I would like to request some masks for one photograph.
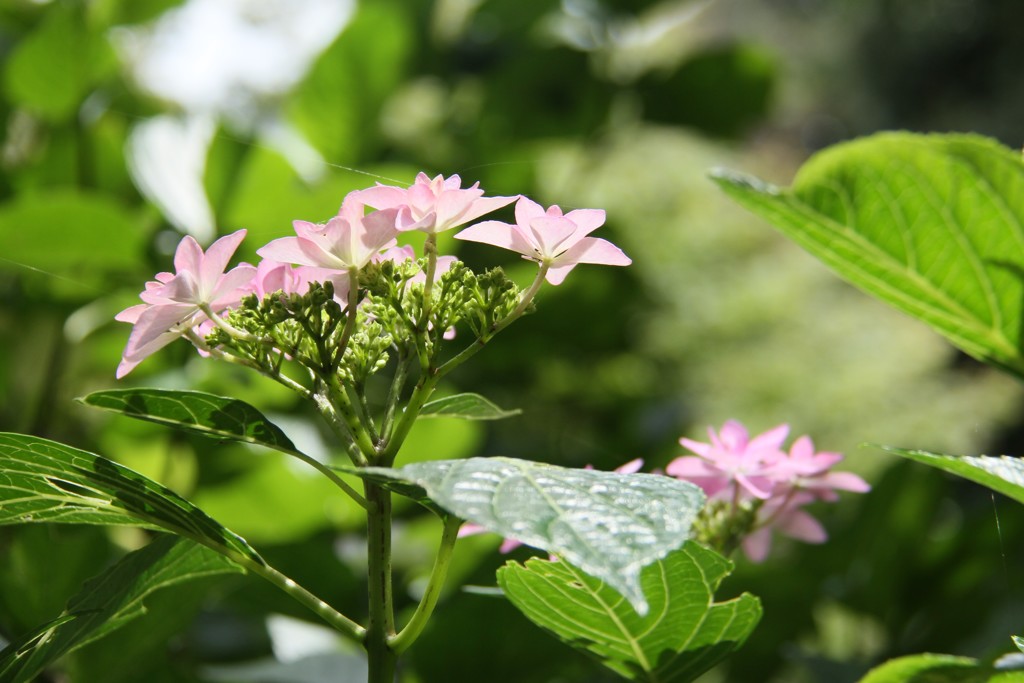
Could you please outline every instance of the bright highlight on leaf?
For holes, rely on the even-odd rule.
[[[860,683],[911,683],[917,681],[932,683],[1024,683],[1024,672],[1016,671],[1001,671],[971,658],[929,653],[902,657],[891,660],[874,669],[861,679]]]
[[[886,133],[832,147],[816,155],[801,168],[790,189],[780,189],[756,179],[726,171],[717,172],[713,179],[736,201],[767,220],[854,285],[927,323],[973,357],[1003,366],[1024,377],[1024,356],[1021,351],[1022,311],[1020,304],[1024,290],[1024,167],[1020,153],[981,136]]]
[[[504,410],[483,396],[473,393],[462,393],[431,401],[424,405],[420,413],[420,418],[435,417],[446,417],[473,420],[492,420],[509,418],[521,414],[521,409]]]
[[[616,672],[632,681],[687,683],[740,647],[762,616],[759,599],[749,594],[716,604],[713,593],[733,564],[719,554],[692,542],[642,570],[641,584],[651,607],[647,615],[638,615],[612,588],[563,561],[528,560],[525,566],[511,561],[498,571],[498,582],[508,599],[530,619],[569,644],[593,655]]]
[[[618,473],[565,468],[508,458],[472,458],[468,459],[414,463],[399,469],[370,467],[352,472],[391,486],[404,495],[417,495],[407,485],[421,489],[426,497],[455,516],[473,522],[491,531],[555,554],[619,591],[641,615],[649,611],[640,580],[642,568],[664,557],[690,537],[691,527],[706,498],[697,486],[660,475]]]
[[[199,392],[144,388],[140,389],[110,390],[94,392],[78,400],[87,405],[136,418],[186,429],[214,438],[226,438],[293,452],[296,448],[289,438],[255,408],[240,400]]]
[[[880,446],[886,451],[945,471],[986,486],[1019,502],[1024,504],[1024,459],[1007,456],[959,456],[931,453],[926,451],[904,449],[887,446]]]
[[[219,524],[183,498],[137,473],[102,457],[42,438],[0,432],[0,525],[46,522],[128,525],[172,531],[214,549],[231,558],[262,565],[265,561],[244,540]]]

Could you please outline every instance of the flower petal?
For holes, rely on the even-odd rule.
[[[521,230],[516,226],[498,221],[484,221],[461,231],[454,236],[457,239],[487,244],[511,250],[532,258],[536,257],[534,246],[524,238]]]
[[[208,249],[202,259],[200,270],[196,274],[199,291],[203,294],[211,293],[225,271],[230,260],[247,233],[246,229],[241,229],[233,233],[216,240]]]

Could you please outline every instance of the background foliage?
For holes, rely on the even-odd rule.
[[[143,46],[186,5],[174,0],[8,0],[0,4],[0,387],[0,426],[100,451],[172,488],[251,541],[266,558],[334,604],[359,605],[360,538],[349,503],[286,456],[218,442],[87,409],[71,398],[109,387],[128,327],[111,321],[154,272],[165,269],[182,230],[205,239],[246,227],[251,247],[290,231],[290,220],[329,218],[345,192],[383,177],[408,182],[420,168],[479,181],[491,194],[527,193],[542,203],[607,208],[610,237],[635,259],[631,269],[580,269],[565,285],[542,293],[538,312],[453,377],[452,391],[479,391],[522,416],[493,424],[437,419],[418,424],[407,449],[415,460],[498,454],[608,470],[638,455],[659,467],[679,452],[674,440],[735,416],[757,430],[787,421],[873,481],[875,491],[824,513],[833,540],[825,546],[784,546],[763,566],[740,562],[718,597],[749,591],[762,598],[764,619],[745,647],[706,681],[852,681],[881,659],[922,649],[985,658],[1010,650],[1009,633],[1020,632],[1024,590],[1012,571],[1023,563],[1021,506],[857,444],[870,441],[961,453],[1023,453],[1020,386],[958,353],[931,331],[848,287],[800,249],[728,202],[707,178],[708,168],[726,164],[787,185],[797,164],[821,146],[881,129],[974,130],[1020,148],[1024,96],[1015,85],[1023,47],[1011,34],[1024,18],[1024,7],[1013,0],[694,2],[361,1],[337,35],[295,33],[287,52],[309,55],[275,80],[251,44],[235,48],[244,65],[210,93],[178,84],[211,81],[225,55],[209,55],[203,72],[191,71],[188,44],[171,49],[171,73],[156,71]],[[256,580],[224,575],[153,593],[142,625],[108,635],[67,658],[65,669],[74,682],[259,680],[258,674],[229,673],[239,662],[311,660],[288,646],[306,613]],[[407,681],[473,680],[481,669],[499,681],[612,681],[598,666],[532,626],[503,599],[480,591],[451,593],[408,660]],[[141,532],[34,526],[0,529],[0,636],[10,640],[57,616],[84,581],[146,541]],[[282,388],[199,359],[184,345],[170,347],[135,371],[129,383],[202,390],[244,399],[273,417],[307,453],[326,450]],[[407,604],[426,572],[437,529],[406,507],[395,552]],[[459,543],[451,581],[494,586],[497,538],[477,537]],[[252,2],[243,16],[250,27],[275,24],[290,3]],[[490,257],[463,243],[458,254],[473,264]]]

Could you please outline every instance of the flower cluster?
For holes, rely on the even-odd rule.
[[[134,325],[117,372],[119,379],[136,367],[142,360],[181,336],[191,340],[203,354],[214,352],[214,338],[242,344],[288,347],[286,330],[277,338],[262,337],[253,320],[293,316],[300,305],[294,298],[307,295],[315,282],[327,288],[340,309],[348,308],[353,322],[356,309],[364,307],[368,271],[389,261],[395,266],[386,273],[403,296],[419,286],[418,315],[409,317],[409,327],[415,331],[439,329],[447,340],[454,334],[450,323],[460,318],[460,312],[431,314],[447,291],[450,301],[466,301],[486,299],[489,292],[507,295],[511,285],[493,273],[477,281],[455,266],[455,257],[436,254],[436,234],[464,225],[516,201],[516,225],[488,221],[466,228],[454,237],[514,250],[540,266],[536,282],[513,307],[478,300],[481,312],[475,332],[484,335],[500,326],[495,316],[515,317],[526,311],[542,280],[558,285],[579,262],[627,266],[631,260],[607,241],[586,236],[604,222],[604,211],[585,209],[563,213],[557,205],[546,209],[526,198],[513,196],[486,197],[477,184],[462,189],[460,176],[430,178],[421,172],[409,188],[381,185],[349,193],[342,202],[338,215],[321,224],[295,220],[295,235],[276,239],[256,251],[264,259],[256,266],[243,263],[227,271],[228,263],[247,232],[240,230],[215,241],[205,253],[192,237],[185,237],[176,250],[173,273],[159,273],[140,295],[143,302],[119,313],[115,319]],[[411,247],[396,246],[401,232],[419,230],[428,234],[424,257],[418,263]],[[351,324],[336,330],[333,323],[316,343],[330,339],[344,347],[355,332]],[[258,312],[254,302],[279,297]],[[322,327],[313,313],[302,324]],[[474,285],[473,292],[458,295],[458,288]],[[248,300],[250,315],[236,314]]]
[[[838,497],[836,491],[867,492],[870,487],[863,479],[852,473],[831,471],[844,457],[839,453],[817,452],[809,436],[800,436],[787,452],[782,448],[790,429],[784,424],[751,438],[743,425],[736,421],[727,421],[718,433],[709,427],[709,444],[682,438],[680,444],[695,454],[678,457],[667,466],[666,474],[700,485],[708,497],[708,505],[699,534],[705,542],[727,550],[739,542],[749,558],[761,562],[769,552],[772,530],[809,543],[822,543],[828,538],[822,525],[802,508],[809,503],[820,500],[835,501]]]

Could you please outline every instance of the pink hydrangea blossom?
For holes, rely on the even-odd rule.
[[[257,266],[256,273],[249,286],[251,292],[261,299],[274,292],[281,291],[287,295],[295,294],[304,296],[309,290],[310,283],[331,281],[334,288],[334,299],[344,306],[347,302],[347,293],[350,285],[348,277],[336,270],[306,266],[296,266],[264,258]]]
[[[321,225],[299,220],[292,222],[297,236],[276,239],[257,251],[260,256],[274,261],[341,271],[357,270],[363,267],[381,252],[395,245],[397,232],[395,225],[397,209],[376,211],[366,214],[364,205],[358,198],[358,191],[346,196],[337,215]]]
[[[743,551],[754,561],[762,561],[769,550],[773,531],[810,543],[822,543],[828,538],[824,528],[802,507],[817,500],[833,501],[838,499],[837,490],[865,492],[871,489],[862,478],[852,473],[830,471],[844,458],[840,453],[816,452],[810,436],[800,436],[787,453],[782,447],[790,428],[784,424],[751,438],[743,425],[736,421],[727,421],[718,433],[709,427],[709,444],[682,438],[679,443],[696,454],[678,457],[666,467],[666,474],[695,483],[703,488],[711,502],[725,503],[734,506],[752,506],[755,511],[753,526],[742,542]]]
[[[517,252],[527,259],[549,267],[545,276],[550,285],[560,285],[573,268],[580,263],[625,266],[633,262],[617,247],[604,239],[587,236],[605,222],[605,211],[596,209],[576,209],[564,215],[559,206],[552,206],[547,209],[525,197],[520,197],[515,206],[516,225],[497,221],[485,221],[460,231],[454,238],[493,245]]]
[[[440,174],[431,179],[423,172],[417,175],[414,183],[408,189],[381,184],[358,192],[359,199],[367,205],[379,209],[394,209],[398,211],[396,227],[401,231],[420,230],[431,235],[462,225],[515,201],[517,196],[484,197],[478,182],[467,188],[461,188],[461,177],[456,174],[446,179]]]
[[[130,307],[120,312],[114,319],[132,324],[133,328],[116,373],[117,378],[125,376],[144,359],[209,318],[202,310],[205,306],[217,313],[238,306],[257,269],[249,264],[242,264],[226,272],[227,264],[246,234],[246,230],[240,230],[215,241],[205,253],[193,237],[187,236],[179,243],[174,259],[175,273],[159,273],[155,280],[148,283],[140,296],[145,303]]]
[[[666,468],[667,474],[696,483],[703,488],[709,498],[726,500],[756,498],[763,500],[769,498],[775,481],[770,477],[774,464],[785,455],[781,449],[789,431],[788,425],[781,425],[751,439],[745,427],[737,421],[731,420],[724,424],[720,432],[716,433],[712,428],[708,428],[710,444],[682,438],[680,444],[692,451],[696,456],[682,456],[672,461]]]

